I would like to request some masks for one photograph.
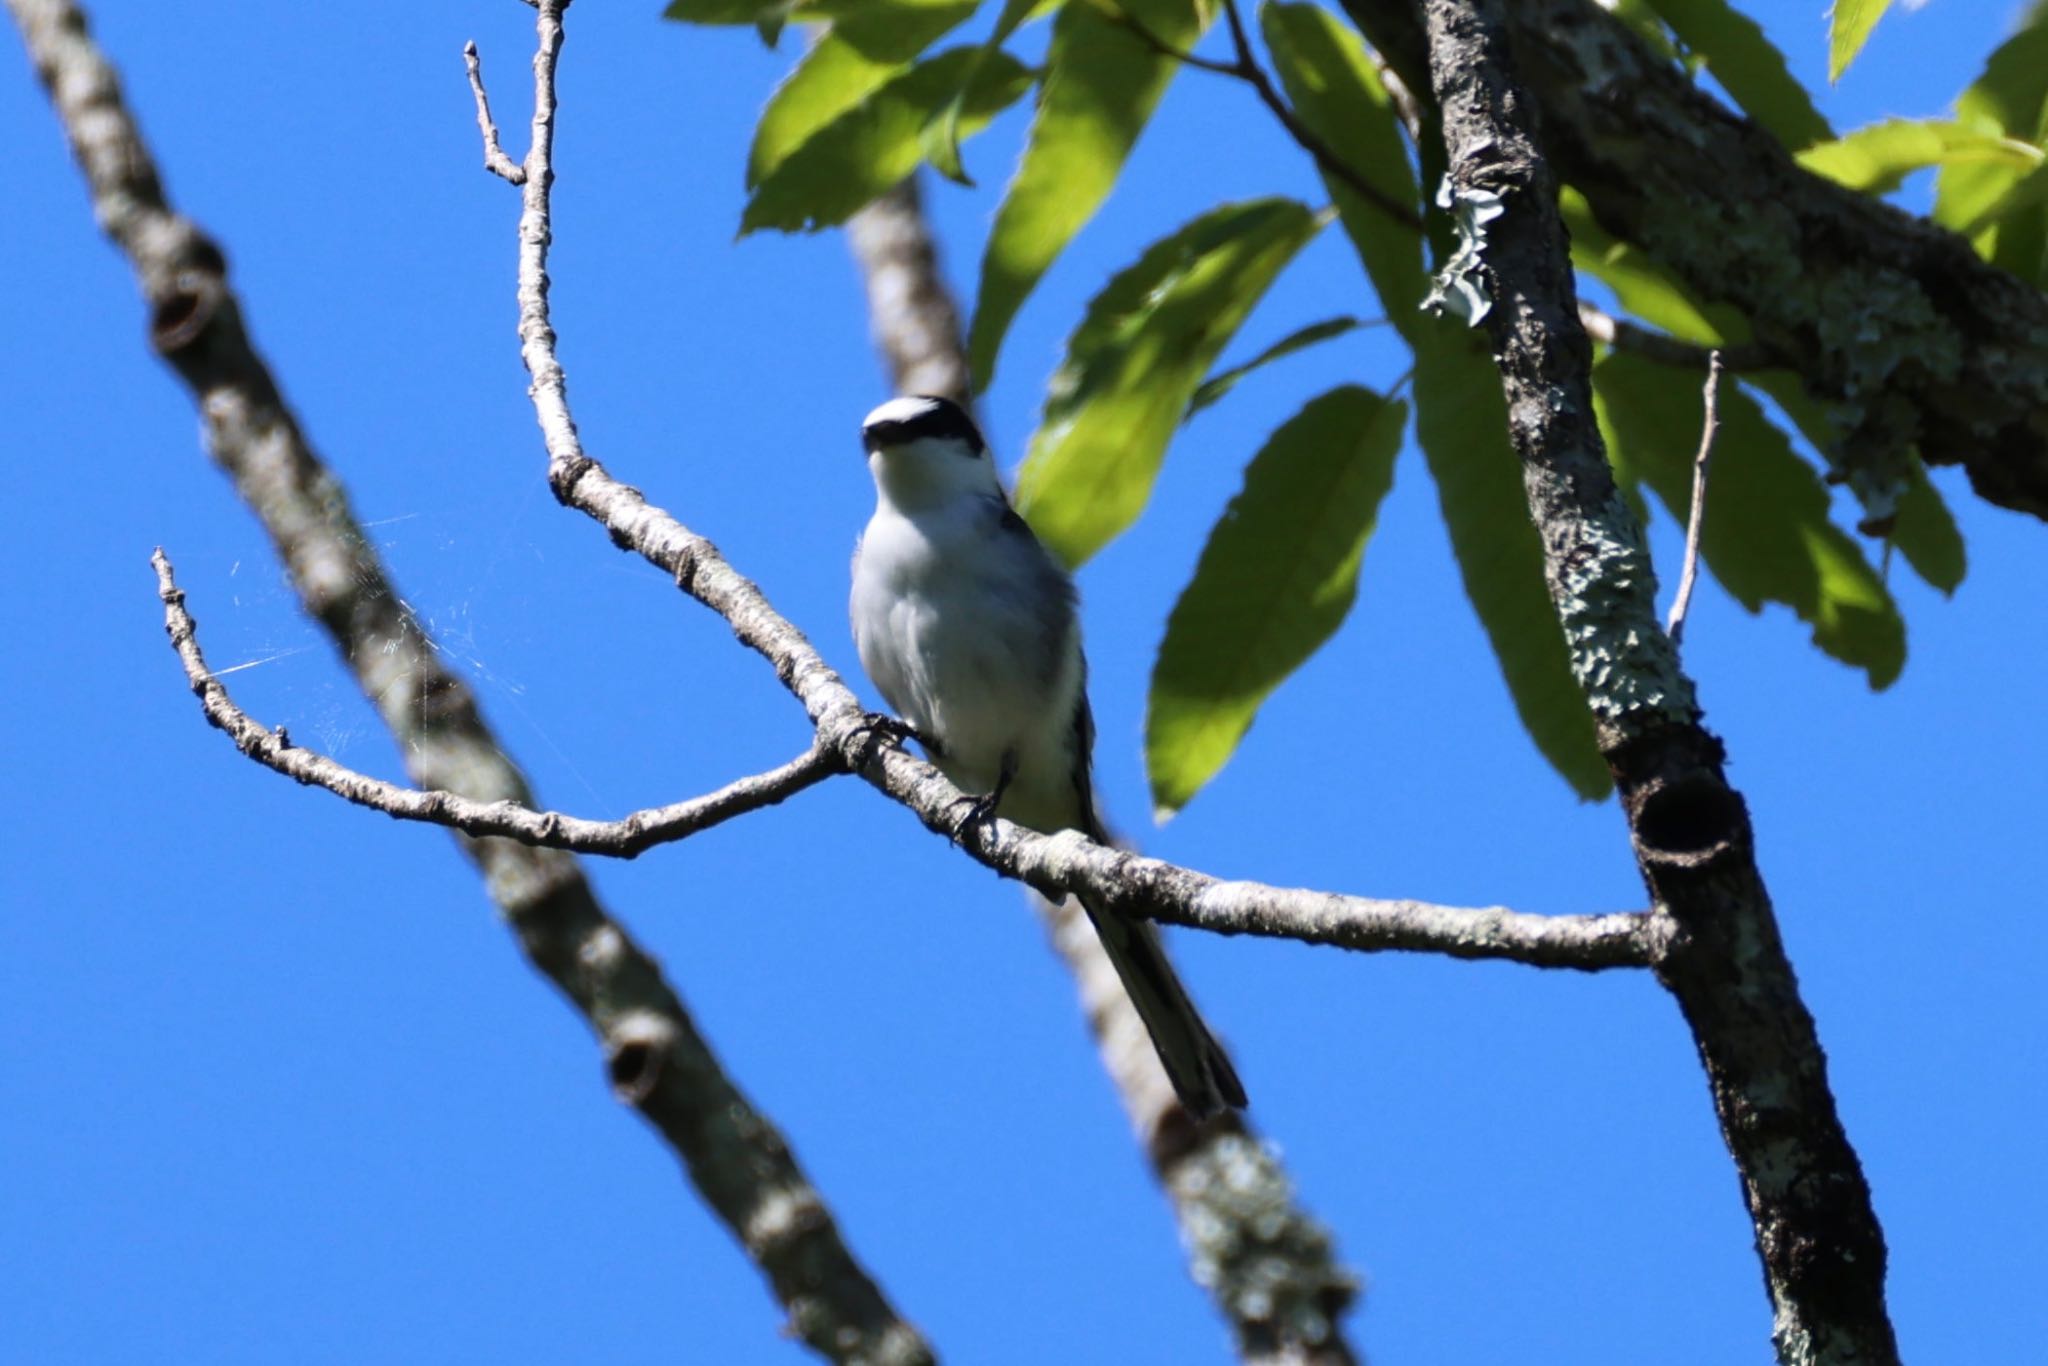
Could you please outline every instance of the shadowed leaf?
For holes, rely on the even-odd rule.
[[[1572,237],[1575,266],[1612,287],[1624,307],[1643,322],[1687,341],[1710,347],[1738,345],[1751,339],[1747,323],[1726,306],[1702,304],[1642,253],[1607,236],[1592,218],[1582,198],[1568,190],[1559,199]],[[1952,593],[1966,575],[1966,553],[1961,534],[1941,495],[1915,463],[1911,468],[1889,539],[1917,575],[1944,593]],[[1743,373],[1743,381],[1771,396],[1821,457],[1838,446],[1843,436],[1821,403],[1808,394],[1799,376],[1785,369]],[[1674,402],[1690,393],[1696,403],[1703,374],[1667,369],[1664,383],[1673,386]]]
[[[1814,644],[1836,659],[1863,669],[1871,687],[1881,689],[1896,679],[1905,660],[1905,630],[1891,597],[1856,541],[1831,520],[1829,495],[1814,469],[1795,453],[1788,439],[1737,384],[1723,381],[1718,402],[1720,422],[1707,487],[1701,543],[1703,562],[1730,594],[1753,614],[1769,601],[1788,605],[1811,627]],[[1648,485],[1682,525],[1688,519],[1701,411],[1699,394],[1668,383],[1669,371],[1641,358],[1616,353],[1595,366],[1596,408],[1617,471]]]
[[[1724,0],[1649,0],[1650,5],[1691,53],[1701,59],[1710,73],[1746,113],[1776,135],[1787,147],[1795,150],[1832,137],[1831,128],[1815,107],[1803,84],[1791,75],[1783,55],[1756,22]]]
[[[1244,377],[1261,367],[1329,339],[1372,324],[1360,318],[1345,316],[1325,320],[1302,327],[1263,350],[1250,360],[1219,372],[1204,380],[1193,395],[1184,421],[1222,398]]]
[[[1265,698],[1330,638],[1352,606],[1362,557],[1392,476],[1406,424],[1406,406],[1359,387],[1347,385],[1322,394],[1274,432],[1247,467],[1242,486],[1211,533],[1191,579],[1169,618],[1152,676],[1145,727],[1146,762],[1157,819],[1163,820],[1186,804],[1229,760]]]
[[[1010,323],[1043,274],[1108,195],[1125,160],[1180,64],[1150,47],[1093,3],[1068,3],[1055,18],[1038,107],[1019,166],[999,205],[983,258],[969,341],[972,386],[978,392],[986,389]],[[1162,40],[1184,51],[1200,36],[1205,20],[1194,0],[1123,0],[1123,8]]]

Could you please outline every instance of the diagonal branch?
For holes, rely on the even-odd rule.
[[[1885,1245],[1859,1162],[1838,1117],[1814,1023],[1800,996],[1756,859],[1748,812],[1722,771],[1722,743],[1701,726],[1691,684],[1655,614],[1653,575],[1638,525],[1614,486],[1593,414],[1590,343],[1578,321],[1555,181],[1529,127],[1532,102],[1517,84],[1503,0],[1424,0],[1429,64],[1455,196],[1483,197],[1505,209],[1489,226],[1482,264],[1494,303],[1484,318],[1500,368],[1531,513],[1544,542],[1548,585],[1623,802],[1641,872],[1678,929],[1657,970],[1680,1004],[1704,1063],[1724,1139],[1741,1178],[1774,1311],[1774,1336],[1781,1362],[1889,1366],[1899,1358],[1884,1300]]]
[[[541,0],[541,50],[535,62],[536,105],[519,221],[519,335],[532,398],[548,457],[548,482],[557,499],[605,526],[615,544],[637,552],[669,574],[680,589],[724,618],[739,641],[766,659],[817,727],[820,741],[870,784],[910,809],[924,824],[997,872],[1022,880],[1051,897],[1085,890],[1124,915],[1227,931],[1278,935],[1362,949],[1417,949],[1588,969],[1650,965],[1663,939],[1661,916],[1559,917],[1516,916],[1235,883],[1094,844],[1076,831],[1047,837],[1000,819],[957,830],[962,794],[933,767],[895,746],[874,745],[873,728],[857,697],[797,628],[707,540],[616,478],[584,450],[572,416],[548,306],[555,68],[561,44],[560,3]]]
[[[349,510],[345,491],[308,442],[244,329],[219,246],[168,205],[150,152],[125,104],[115,71],[89,35],[85,14],[69,0],[6,0],[89,186],[94,213],[136,273],[150,310],[152,344],[201,402],[208,450],[267,529],[294,586],[389,727],[414,781],[476,798],[527,801],[527,784],[485,722],[463,680],[448,671]],[[827,1356],[894,1366],[928,1363],[932,1354],[853,1258],[824,1202],[792,1156],[787,1141],[726,1074],[658,965],[605,910],[573,858],[498,838],[461,841],[533,966],[555,984],[600,1039],[615,1092],[633,1105],[680,1158],[690,1181],[766,1275],[797,1333]]]
[[[1639,247],[1703,298],[1730,304],[1748,317],[1755,340],[1774,363],[1800,374],[1808,392],[1841,416],[1847,435],[1831,459],[1865,499],[1893,488],[1916,451],[1930,464],[1963,464],[1978,495],[1994,503],[2048,519],[2048,293],[1982,260],[1957,234],[1803,169],[1770,131],[1728,109],[1683,68],[1662,59],[1596,0],[1517,0],[1506,17],[1531,113],[1538,115],[1558,176],[1584,195],[1604,229]],[[1342,0],[1342,8],[1418,94],[1430,89],[1418,0]]]

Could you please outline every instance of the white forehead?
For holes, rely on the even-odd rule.
[[[863,427],[879,423],[903,423],[927,416],[939,410],[941,405],[930,398],[919,396],[902,396],[885,402],[871,411],[863,421]]]

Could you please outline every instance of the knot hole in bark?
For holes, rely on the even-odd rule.
[[[672,1031],[667,1021],[654,1016],[633,1016],[621,1021],[607,1039],[606,1060],[607,1076],[614,1095],[621,1101],[639,1106],[649,1098],[661,1079],[672,1045]]]
[[[1736,844],[1746,824],[1746,812],[1742,799],[1714,775],[1697,774],[1653,784],[1639,796],[1635,830],[1641,854],[1658,861],[1693,866],[1709,862]]]

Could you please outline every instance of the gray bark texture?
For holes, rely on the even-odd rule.
[[[1759,356],[1798,374],[1810,394],[1827,405],[1846,437],[1830,458],[1869,508],[1878,508],[1915,450],[1930,464],[1962,464],[1978,494],[1999,505],[2048,519],[2048,295],[1979,258],[1961,236],[1802,169],[1771,133],[1723,105],[1591,0],[1517,0],[1505,20],[1530,120],[1538,125],[1556,177],[1583,193],[1605,229],[1639,247],[1703,299],[1731,305],[1750,320]],[[1343,7],[1414,91],[1429,90],[1422,11],[1416,0],[1343,0]]]
[[[414,782],[480,801],[532,806],[525,778],[502,749],[462,679],[448,671],[354,518],[342,483],[313,450],[245,329],[221,247],[168,204],[148,147],[124,103],[116,72],[92,40],[83,11],[65,0],[6,0],[85,176],[98,222],[134,267],[149,311],[151,344],[191,391],[201,410],[208,450],[269,533],[292,584],[382,716]],[[912,1366],[933,1359],[921,1338],[893,1309],[844,1244],[824,1201],[797,1165],[783,1137],[726,1075],[658,965],[601,906],[573,856],[503,838],[459,838],[526,955],[583,1016],[601,1042],[615,1094],[635,1107],[678,1155],[692,1184],[762,1269],[797,1335],[833,1361]]]
[[[1657,621],[1640,529],[1614,487],[1592,408],[1590,344],[1577,317],[1567,238],[1556,205],[1556,181],[1532,133],[1538,104],[1519,85],[1502,0],[1426,0],[1428,63],[1455,200],[1497,201],[1505,211],[1487,225],[1481,267],[1491,307],[1484,319],[1503,378],[1513,444],[1523,464],[1529,506],[1544,543],[1550,589],[1613,771],[1645,882],[1678,929],[1656,972],[1678,999],[1698,1046],[1726,1144],[1738,1168],[1774,1310],[1774,1338],[1783,1363],[1879,1366],[1899,1359],[1884,1299],[1886,1248],[1861,1168],[1837,1115],[1815,1026],[1800,997],[1759,869],[1746,806],[1724,778],[1722,744],[1702,727],[1673,646]],[[1637,580],[1633,591],[1614,591],[1617,575]]]

